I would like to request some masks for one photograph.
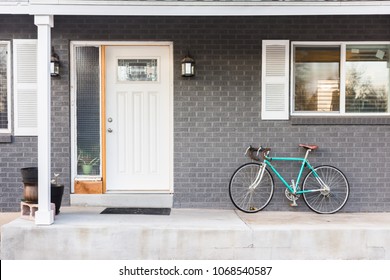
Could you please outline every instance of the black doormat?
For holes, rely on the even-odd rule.
[[[101,214],[135,214],[154,215],[170,215],[171,209],[169,208],[107,208],[100,213]]]

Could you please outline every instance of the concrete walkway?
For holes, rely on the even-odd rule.
[[[179,209],[173,209],[170,216],[138,215],[120,215],[98,214],[105,208],[62,207],[60,212],[52,226],[36,226],[34,222],[19,218],[2,226],[1,259],[110,259],[114,260],[129,259],[184,259],[204,260],[211,259],[274,259],[279,260],[296,259],[300,260],[313,259],[390,259],[390,213],[340,213],[332,215],[321,215],[309,212],[273,212],[265,211],[254,214],[247,214],[231,210]]]
[[[14,220],[20,216],[20,212],[8,212],[4,213],[0,213],[0,227],[1,227],[6,224]],[[1,247],[0,248],[0,256],[1,254]],[[0,233],[0,237],[1,239],[1,235]],[[1,245],[1,242],[0,244]]]

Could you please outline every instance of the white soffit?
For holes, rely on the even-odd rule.
[[[92,15],[123,16],[130,15],[147,16],[272,16],[295,15],[377,15],[390,14],[390,1],[276,1],[257,1],[253,0],[241,1],[193,1],[189,0],[179,1],[175,0],[167,1],[134,1],[78,0],[1,0],[0,5],[0,14],[63,15]]]

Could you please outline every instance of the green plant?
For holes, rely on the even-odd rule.
[[[78,157],[78,164],[81,165],[91,165],[93,166],[98,164],[100,160],[99,157],[94,157],[89,153],[79,150]]]

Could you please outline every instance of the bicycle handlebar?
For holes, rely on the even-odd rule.
[[[271,151],[271,148],[263,148],[261,145],[259,148],[255,148],[250,145],[246,150],[245,155],[247,155],[252,159],[257,161],[261,161],[260,160],[258,157],[261,152],[261,157],[263,160],[265,159],[267,154]],[[256,156],[255,158],[254,152],[256,152]]]
[[[264,148],[262,151],[262,158],[263,160],[266,159],[266,155],[268,155],[268,154],[271,150],[271,148]]]

